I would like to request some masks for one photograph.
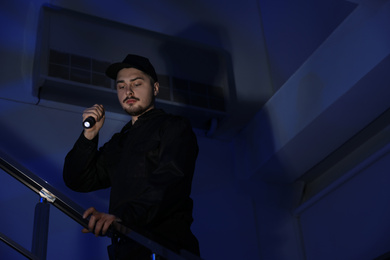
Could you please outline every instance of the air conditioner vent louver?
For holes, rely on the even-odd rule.
[[[115,83],[105,75],[105,70],[110,64],[109,62],[101,61],[88,57],[58,51],[51,49],[49,54],[48,71],[48,76],[54,78],[90,85],[96,87],[115,90]],[[160,83],[160,91],[158,99],[169,101],[184,105],[220,111],[225,111],[225,105],[222,87],[212,86],[197,82],[166,75],[158,75]]]
[[[110,62],[99,61],[95,59],[67,53],[51,49],[49,55],[48,72],[48,76],[51,77],[63,79],[85,84],[93,85],[99,87],[112,88],[110,79],[105,76],[105,69],[109,66]]]

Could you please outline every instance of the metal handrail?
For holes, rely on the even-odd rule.
[[[51,204],[85,228],[88,228],[88,219],[84,219],[82,216],[84,209],[79,205],[53,187],[48,183],[15,161],[11,157],[0,151],[0,168],[39,195],[44,202]],[[110,228],[106,235],[109,237],[125,237],[133,240],[149,249],[154,253],[169,260],[200,260],[202,259],[185,250],[181,250],[180,252],[176,252],[163,246],[149,238],[119,223],[114,223]],[[20,253],[29,258],[34,260],[42,258],[28,251],[1,233],[0,234],[0,239]]]
[[[27,258],[33,260],[39,260],[38,256],[35,255],[10,238],[8,237],[4,234],[0,232],[0,240],[2,241]]]

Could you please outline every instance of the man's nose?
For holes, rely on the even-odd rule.
[[[126,88],[126,93],[129,94],[134,94],[131,84],[129,85],[127,85]]]

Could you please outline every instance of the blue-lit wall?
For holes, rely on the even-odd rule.
[[[62,180],[62,164],[65,156],[82,130],[80,124],[82,108],[40,100],[32,94],[34,58],[37,41],[37,31],[40,8],[46,1],[21,1],[4,2],[0,3],[1,38],[0,49],[1,53],[0,106],[0,149],[5,152],[85,208],[93,206],[103,211],[108,209],[108,190],[87,194],[75,193],[66,188]],[[253,207],[249,195],[241,193],[235,182],[233,160],[232,145],[230,141],[221,141],[205,137],[204,131],[197,131],[200,152],[193,184],[194,216],[193,231],[200,240],[202,255],[205,259],[217,259],[221,257],[230,257],[238,259],[242,253],[258,257],[257,245],[243,241],[256,241],[256,231],[254,223]],[[214,34],[215,29],[206,27],[208,20],[199,25],[198,15],[208,10],[206,6],[198,6],[198,11],[179,2],[165,4],[161,1],[146,2],[138,1],[111,1],[109,5],[104,1],[48,1],[49,4],[100,17],[173,36],[182,37],[226,49],[230,43],[221,38],[228,36]],[[40,197],[1,171],[0,205],[2,213],[0,231],[26,248],[31,249],[34,207]],[[51,206],[48,251],[48,259],[107,259],[106,247],[111,242],[106,238],[96,238],[92,235],[82,234],[80,226]],[[117,131],[130,119],[126,116],[107,112],[106,124],[100,135],[101,144]],[[3,243],[0,243],[0,259],[23,259]]]
[[[390,72],[390,1],[350,1],[359,3],[344,20],[305,60],[263,107],[235,140],[236,148],[236,170],[242,185],[253,195],[259,230],[261,259],[372,259],[390,251],[389,219],[390,213],[388,208],[389,194],[388,185],[390,181],[389,142]],[[315,23],[316,10],[312,9],[312,24],[300,25],[310,31]],[[290,32],[285,34],[287,43],[296,39],[287,37],[295,32]],[[341,10],[335,9],[328,12],[336,17]],[[290,22],[295,25],[297,20],[305,20],[293,15],[297,19]],[[290,15],[283,6],[278,10]],[[307,37],[308,42],[314,40]],[[287,24],[281,27],[291,27]]]
[[[295,6],[289,1],[254,0],[236,3],[219,0],[205,1],[189,1],[185,4],[180,1],[110,1],[69,1],[53,0],[50,4],[162,33],[201,42],[226,50],[231,54],[237,99],[237,114],[231,115],[237,123],[222,127],[240,130],[223,139],[207,137],[197,130],[200,152],[193,184],[194,218],[193,230],[200,242],[202,257],[206,259],[311,259],[372,259],[390,250],[389,197],[390,170],[388,133],[390,128],[386,125],[371,139],[358,138],[355,142],[356,148],[338,156],[338,161],[328,160],[340,147],[390,108],[390,1],[323,1],[315,6],[299,0]],[[39,11],[44,1],[17,1],[0,2],[0,65],[0,149],[8,154],[85,208],[93,206],[106,211],[108,204],[108,190],[85,194],[75,193],[66,188],[61,178],[63,159],[81,132],[80,123],[83,108],[40,100],[32,95],[32,79]],[[39,200],[38,196],[3,172],[0,172],[0,231],[26,248],[31,249],[34,207]],[[48,259],[107,259],[106,250],[109,240],[81,233],[81,227],[51,206],[48,252]],[[100,137],[102,143],[122,127],[127,117],[109,112]],[[313,179],[328,184],[320,190],[317,185],[307,186],[308,174],[320,176],[328,172],[339,177],[332,180]],[[24,259],[4,244],[0,242],[0,259]],[[302,197],[309,188],[314,188],[316,194],[303,202]],[[315,168],[321,161],[325,166]],[[243,120],[249,114],[251,119]]]

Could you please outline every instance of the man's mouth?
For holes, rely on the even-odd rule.
[[[129,104],[130,104],[134,103],[140,99],[133,97],[128,97],[122,102]]]

